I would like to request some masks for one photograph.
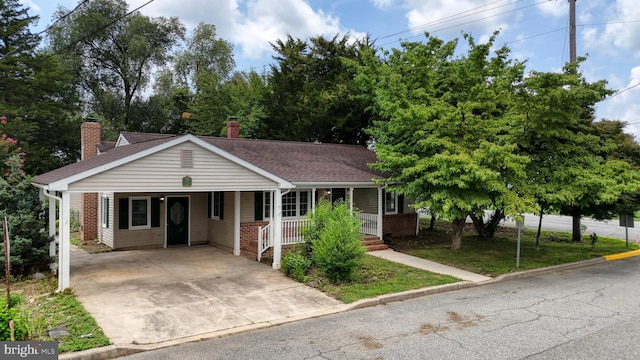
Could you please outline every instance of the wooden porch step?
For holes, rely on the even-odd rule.
[[[384,244],[384,241],[377,237],[378,236],[373,236],[367,235],[362,238],[362,243],[364,247],[365,247],[367,251],[372,251],[383,250],[388,249],[388,245]]]

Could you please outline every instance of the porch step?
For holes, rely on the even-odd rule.
[[[376,236],[371,236],[367,235],[369,236],[364,236],[362,239],[362,243],[364,247],[365,247],[367,251],[372,251],[383,250],[388,249],[388,245],[384,244],[384,241],[379,238]]]
[[[253,252],[248,250],[242,249],[241,248],[240,255],[247,258],[251,260],[257,260],[257,252]]]

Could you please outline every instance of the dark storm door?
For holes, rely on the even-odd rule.
[[[176,245],[187,245],[189,237],[189,197],[167,197],[166,219],[167,229],[167,246]]]

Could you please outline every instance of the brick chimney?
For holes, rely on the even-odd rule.
[[[237,122],[237,117],[229,117],[229,120],[227,124],[227,138],[232,139],[238,139],[240,134],[240,125],[238,121]]]
[[[81,199],[80,220],[81,239],[85,241],[89,241],[98,238],[99,209],[98,193],[81,193]],[[101,127],[99,123],[90,121],[82,123],[81,128],[81,160],[86,160],[97,156],[98,150],[97,146],[101,143]]]

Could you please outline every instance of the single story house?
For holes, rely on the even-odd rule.
[[[382,176],[367,165],[376,161],[376,155],[364,146],[247,139],[240,139],[238,121],[230,121],[227,128],[227,138],[186,135],[122,132],[115,143],[101,142],[99,123],[87,122],[82,124],[82,161],[37,176],[33,183],[44,195],[55,201],[49,201],[49,218],[56,219],[56,201],[60,219],[58,260],[59,289],[69,288],[70,225],[72,196],[81,195],[80,221],[82,238],[86,240],[96,239],[114,249],[132,249],[210,244],[225,249],[236,255],[244,255],[259,259],[264,252],[270,252],[275,270],[280,267],[282,246],[303,241],[298,231],[307,214],[321,198],[333,200],[344,199],[353,208],[358,210],[363,223],[360,231],[381,243],[384,236],[416,235],[419,216],[400,195],[384,191],[384,185],[373,182]],[[49,233],[56,234],[55,221],[50,221]]]

